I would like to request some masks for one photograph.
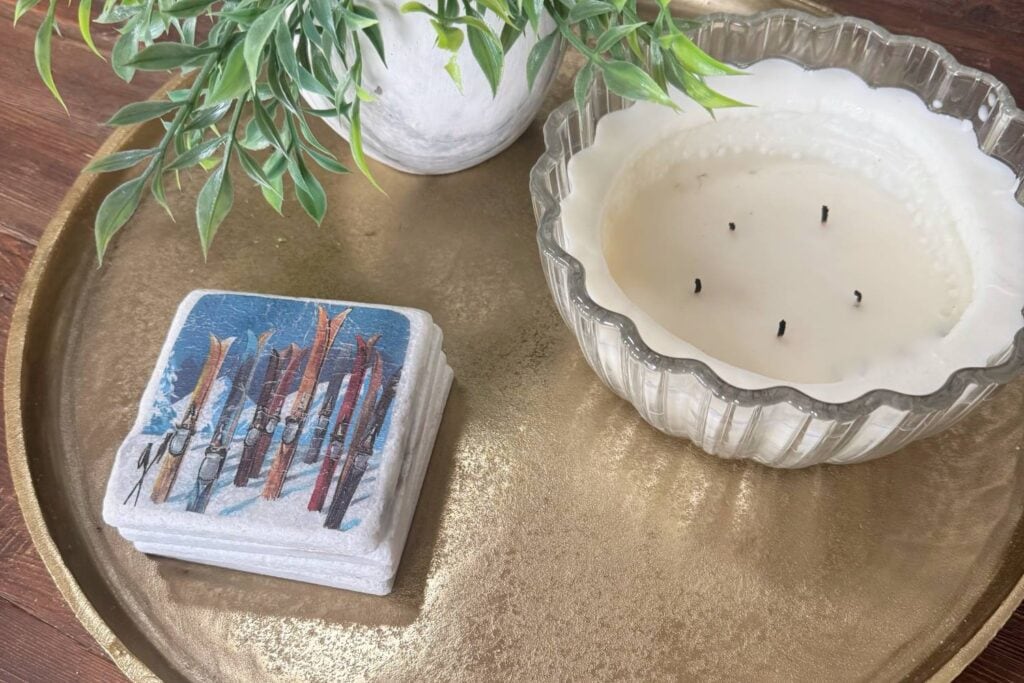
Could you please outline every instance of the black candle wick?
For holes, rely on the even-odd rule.
[[[729,227],[730,231],[734,231],[736,230],[736,226],[735,222],[729,222]]]
[[[854,295],[856,299],[856,305],[860,304],[862,300],[862,293],[858,290],[854,290]]]
[[[822,205],[821,210],[821,223],[827,223],[829,214],[829,207],[826,205]]]
[[[694,282],[695,284],[694,288],[694,292],[695,294],[699,294],[701,292],[702,288],[702,283],[700,278],[696,278]]]
[[[786,322],[784,319],[779,322],[778,326],[777,337],[783,337],[785,333],[786,329]]]

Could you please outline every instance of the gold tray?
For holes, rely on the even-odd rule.
[[[329,220],[318,230],[291,204],[284,219],[273,214],[248,184],[237,183],[236,205],[204,266],[190,217],[197,177],[172,201],[181,222],[175,224],[150,200],[112,247],[106,266],[96,269],[91,226],[97,204],[118,178],[84,176],[77,181],[42,239],[16,308],[8,349],[5,394],[9,454],[19,501],[42,557],[79,618],[131,678],[216,680],[717,678],[733,680],[950,679],[983,648],[1024,596],[1023,382],[1013,384],[957,428],[883,460],[855,466],[782,471],[709,457],[690,444],[662,436],[598,382],[549,299],[539,263],[527,185],[527,171],[543,149],[539,123],[502,155],[473,170],[445,177],[413,177],[375,166],[389,199],[355,176],[331,181]],[[456,379],[393,594],[379,598],[142,555],[100,520],[101,500],[116,446],[128,429],[176,305],[189,290],[202,287],[391,303],[427,309],[442,327]],[[115,134],[102,152],[152,145],[157,125]],[[567,98],[571,64],[564,67],[547,107]],[[766,2],[692,3],[698,9],[744,10]]]

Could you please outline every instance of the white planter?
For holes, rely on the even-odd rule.
[[[505,57],[503,75],[496,97],[471,52],[467,39],[458,54],[463,86],[461,93],[443,68],[451,55],[436,47],[436,35],[426,14],[400,14],[397,0],[369,0],[365,4],[378,14],[388,62],[386,68],[368,42],[364,41],[363,86],[377,98],[360,106],[365,153],[394,168],[417,174],[440,174],[454,172],[479,164],[502,151],[522,134],[537,114],[545,93],[555,75],[560,52],[556,45],[538,75],[532,90],[527,87],[526,68],[527,56],[539,37],[529,27]],[[324,108],[331,106],[324,98],[304,91],[303,96],[313,107]],[[327,121],[336,132],[347,138],[347,121],[340,119]],[[554,30],[554,21],[546,14],[540,25],[541,37]],[[501,20],[490,12],[486,21],[500,34]]]

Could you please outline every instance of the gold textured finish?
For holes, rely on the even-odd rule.
[[[204,266],[191,220],[191,196],[201,178],[186,178],[186,194],[171,198],[178,224],[150,200],[111,248],[106,266],[95,269],[90,219],[113,178],[78,180],[40,244],[17,305],[8,348],[5,394],[10,462],[28,527],[52,575],[82,622],[134,680],[340,680],[706,678],[738,680],[949,679],[979,652],[1024,596],[1024,469],[1020,464],[1024,384],[1016,382],[954,429],[889,458],[857,466],[781,471],[706,456],[693,445],[658,434],[599,383],[554,310],[541,274],[526,178],[543,145],[538,124],[506,152],[474,170],[443,177],[413,177],[373,166],[390,199],[356,177],[331,179],[329,218],[316,229],[293,203],[276,217],[247,184],[237,183],[235,204]],[[427,309],[441,326],[456,379],[393,594],[379,598],[142,555],[100,519],[101,500],[116,446],[130,427],[139,398],[179,299],[199,287],[390,303]],[[152,126],[114,136],[104,151],[150,144],[158,129]],[[547,107],[566,98],[571,65],[565,66]]]

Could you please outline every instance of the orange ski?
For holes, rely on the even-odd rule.
[[[325,307],[318,306],[317,330],[297,393],[285,423],[280,446],[272,465],[262,492],[262,497],[271,500],[279,498],[286,477],[295,453],[300,435],[316,390],[318,379],[328,352],[333,345],[338,332],[351,312],[351,308],[346,309],[329,321]]]
[[[166,501],[174,485],[182,460],[188,449],[189,444],[197,429],[198,419],[223,362],[234,339],[221,340],[210,334],[210,346],[206,360],[198,378],[187,409],[182,419],[174,428],[169,439],[165,458],[153,486],[150,497],[153,502],[162,503]]]

